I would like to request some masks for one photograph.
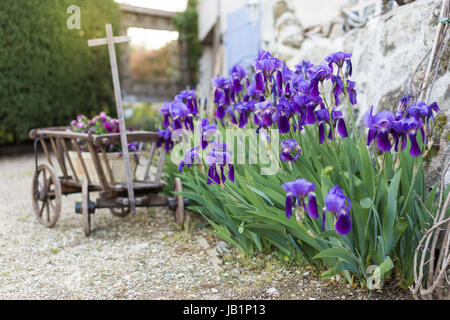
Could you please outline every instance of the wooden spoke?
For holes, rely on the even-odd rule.
[[[42,217],[42,214],[44,210],[45,206],[45,202],[42,202],[42,205],[39,212],[39,217]]]
[[[50,222],[50,212],[49,203],[47,200],[45,203],[46,208],[46,212],[47,222]]]

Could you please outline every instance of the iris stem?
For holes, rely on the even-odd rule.
[[[343,82],[345,95],[345,99],[347,103],[348,113],[350,117],[352,125],[353,140],[356,141],[356,128],[354,118],[353,116],[352,105],[350,102],[349,93],[348,94],[347,84],[347,80],[344,76]]]

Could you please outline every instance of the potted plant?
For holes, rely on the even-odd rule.
[[[74,120],[70,123],[72,132],[97,135],[120,132],[118,119],[107,116],[105,112],[102,112],[90,119],[83,115],[78,115],[76,120]],[[122,152],[122,146],[119,144],[111,144],[105,148],[106,154],[116,183],[126,182],[126,176],[124,168],[124,160]],[[99,183],[99,178],[95,169],[94,163],[90,153],[85,145],[80,142],[81,156],[85,163],[87,171],[92,183]],[[134,178],[138,162],[138,144],[133,142],[128,144],[131,173]],[[71,158],[76,174],[82,178],[86,178],[82,163],[77,151],[69,151],[69,157]],[[104,157],[100,153],[99,158],[105,174],[107,169]],[[111,182],[108,174],[106,174],[107,182]],[[132,127],[130,131],[134,130]]]

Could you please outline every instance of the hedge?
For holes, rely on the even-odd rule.
[[[88,48],[87,39],[105,36],[105,23],[111,23],[114,27],[117,35],[120,22],[120,12],[114,0],[77,0],[76,4],[73,0],[1,0],[0,6],[0,143],[10,142],[17,143],[27,139],[29,130],[35,127],[58,126],[67,124],[78,114],[92,115],[101,110],[114,112],[113,92],[108,55],[106,47]],[[73,3],[81,8],[81,29],[69,30],[65,24],[70,15],[65,11]]]

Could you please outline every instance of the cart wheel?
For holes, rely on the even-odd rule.
[[[84,181],[82,185],[82,210],[83,222],[84,232],[86,236],[89,236],[91,231],[90,222],[90,217],[89,208],[88,203],[89,205],[89,199],[88,182]]]
[[[41,224],[48,228],[54,227],[60,215],[61,209],[61,201],[62,195],[60,181],[55,171],[52,166],[46,163],[42,163],[34,173],[32,184],[32,188],[33,210],[40,224]]]
[[[117,217],[124,217],[128,215],[131,211],[129,208],[111,208],[110,210],[111,214]]]
[[[175,195],[176,205],[177,206],[175,212],[175,219],[177,224],[180,228],[183,226],[184,220],[184,201],[183,196],[179,195]],[[177,192],[182,192],[182,183],[180,178],[175,178],[174,185],[174,191]]]

